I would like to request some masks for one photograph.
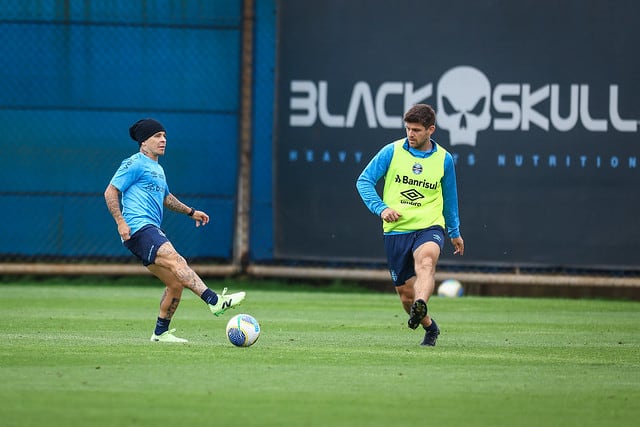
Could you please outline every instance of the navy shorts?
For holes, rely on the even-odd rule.
[[[158,227],[154,225],[146,225],[134,233],[129,240],[123,242],[124,246],[128,248],[137,258],[141,260],[144,266],[147,266],[154,263],[156,258],[157,252],[161,245],[169,241],[164,232]]]
[[[434,226],[423,230],[402,234],[384,235],[384,244],[387,257],[388,266],[393,282],[395,286],[401,286],[410,278],[416,275],[415,271],[413,254],[415,250],[423,244],[431,241],[437,243],[442,251],[444,244],[444,231],[442,227],[438,226]]]

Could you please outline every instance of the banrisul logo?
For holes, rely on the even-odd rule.
[[[548,83],[544,84],[492,82],[484,72],[472,66],[464,65],[451,68],[442,74],[434,87],[434,82],[386,81],[375,87],[364,81],[355,82],[351,90],[348,103],[336,103],[329,81],[292,80],[290,84],[289,115],[289,127],[311,127],[319,124],[331,128],[351,128],[365,124],[369,128],[403,129],[402,113],[415,104],[425,102],[434,105],[437,111],[437,124],[439,128],[449,132],[450,144],[475,146],[478,142],[480,133],[489,129],[496,131],[525,132],[534,128],[550,131],[568,132],[575,129],[584,129],[590,132],[638,132],[639,125],[638,118],[628,117],[619,107],[619,96],[622,91],[618,84],[600,84],[592,89],[592,85],[580,83],[564,84]],[[594,91],[607,92],[608,114],[597,116],[592,113]],[[400,112],[396,107],[392,110],[387,106],[394,104],[388,100],[400,100],[405,108]],[[638,94],[628,94],[624,96],[637,98]]]
[[[395,183],[400,183],[417,187],[425,188],[426,189],[437,190],[438,186],[438,182],[430,182],[424,179],[417,179],[411,178],[405,175],[400,175],[396,174],[395,179]]]

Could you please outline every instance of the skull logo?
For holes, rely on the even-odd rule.
[[[442,75],[438,83],[437,92],[438,122],[439,126],[449,131],[451,145],[464,144],[476,146],[477,132],[488,128],[491,122],[490,107],[491,86],[486,76],[476,68],[468,66],[459,66],[451,69]]]

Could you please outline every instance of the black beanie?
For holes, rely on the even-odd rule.
[[[161,123],[155,120],[150,118],[145,118],[147,119],[142,119],[133,124],[129,129],[129,134],[132,139],[140,144],[147,139],[152,136],[159,132],[163,132],[166,130]]]

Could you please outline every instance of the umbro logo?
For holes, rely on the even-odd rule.
[[[411,201],[414,201],[425,197],[420,192],[415,189],[410,189],[402,192],[400,194],[406,198]]]

